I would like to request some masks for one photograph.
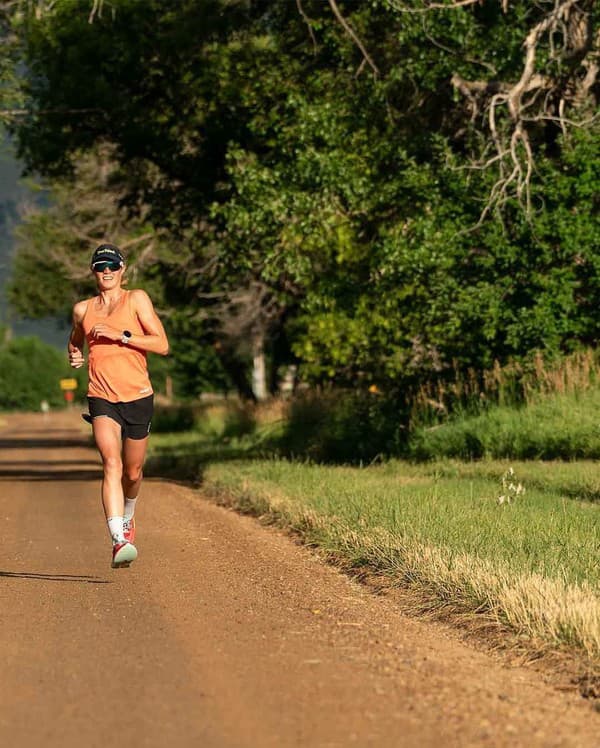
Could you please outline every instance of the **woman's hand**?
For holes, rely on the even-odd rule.
[[[101,338],[105,338],[114,342],[120,341],[122,336],[122,330],[118,330],[106,324],[100,323],[94,326],[91,330],[91,335],[93,339],[97,340]]]
[[[69,352],[69,362],[71,367],[76,369],[82,367],[85,361],[84,356],[81,350],[77,348],[73,347]]]

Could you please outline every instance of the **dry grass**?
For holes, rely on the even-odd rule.
[[[258,462],[251,469],[230,463],[226,466],[214,466],[207,471],[205,486],[218,494],[221,500],[240,510],[264,516],[300,534],[304,541],[339,559],[354,572],[364,571],[385,577],[388,584],[427,592],[432,606],[476,613],[529,639],[533,646],[568,647],[583,653],[600,666],[600,586],[597,578],[587,580],[580,570],[570,570],[563,563],[551,567],[541,561],[530,565],[527,549],[519,560],[513,552],[498,553],[484,546],[486,542],[503,542],[502,538],[492,539],[498,512],[506,516],[505,508],[489,503],[492,532],[470,528],[477,542],[464,551],[456,542],[456,516],[448,522],[448,533],[444,543],[439,526],[431,529],[430,537],[424,530],[431,516],[431,503],[425,502],[412,479],[402,483],[393,480],[393,468],[387,467],[387,479],[394,482],[396,501],[413,501],[412,514],[405,514],[397,527],[386,527],[381,508],[371,496],[363,502],[359,511],[348,502],[331,500],[331,478],[339,492],[341,483],[346,485],[352,471],[346,467],[334,478],[331,468],[309,468],[313,471],[322,471],[322,501],[314,495],[319,479],[299,488],[298,471],[304,466],[295,466],[293,477],[278,482],[273,479],[273,464],[262,471]],[[448,520],[448,504],[439,499],[445,487],[439,484],[440,495],[435,503],[442,518]],[[535,538],[536,528],[532,527],[531,533],[522,537],[532,545],[545,544],[549,538]],[[372,469],[354,470],[354,490],[358,492],[361,476]],[[420,511],[425,513],[425,523],[420,526],[414,518]],[[589,518],[594,507],[578,505]],[[557,542],[578,542],[564,535]],[[485,522],[486,511],[478,514],[480,525]],[[460,515],[461,509],[457,502],[454,515]],[[532,570],[531,566],[546,567],[544,571]],[[372,493],[375,484],[370,482],[368,488]],[[290,489],[289,479],[295,482],[294,488]],[[465,514],[465,523],[473,519]],[[523,522],[531,524],[525,515]]]
[[[502,367],[497,361],[492,368],[482,373],[470,368],[465,372],[455,371],[453,380],[429,383],[418,388],[413,401],[411,420],[413,425],[435,421],[459,410],[477,411],[481,406],[500,405],[531,404],[546,396],[582,393],[598,385],[600,381],[600,362],[595,351],[589,349],[574,353],[557,361],[547,362],[539,351],[529,363],[512,362]]]

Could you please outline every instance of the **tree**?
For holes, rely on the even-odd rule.
[[[590,185],[597,176],[598,160],[594,121],[572,133],[567,126],[574,114],[595,106],[597,86],[581,72],[594,66],[596,42],[570,59],[567,30],[554,58],[552,24],[580,17],[588,33],[594,26],[587,2],[428,3],[256,0],[250,2],[125,0],[112,15],[97,8],[91,25],[88,10],[67,1],[25,24],[28,74],[24,91],[32,116],[15,126],[24,159],[48,177],[78,175],[78,161],[94,149],[108,148],[121,176],[118,207],[132,224],[152,231],[153,263],[145,269],[171,319],[185,320],[185,337],[194,329],[249,397],[246,373],[251,356],[278,364],[299,361],[305,377],[401,391],[422,377],[444,376],[455,366],[480,368],[542,346],[556,352],[593,339],[594,315],[588,298],[595,298],[598,206]],[[566,133],[549,113],[561,94]],[[522,48],[527,38],[535,45],[534,68]],[[571,235],[590,244],[576,253]],[[543,72],[549,80],[531,89]],[[505,150],[520,127],[513,150]]]
[[[167,271],[168,281],[164,296],[188,305],[191,316],[204,320],[204,325],[230,373],[239,372],[246,355],[247,325],[235,327],[231,320],[256,320],[250,324],[254,360],[261,360],[265,331],[279,315],[272,312],[272,296],[251,273],[225,271],[215,265],[214,228],[210,220],[211,206],[224,183],[226,142],[233,138],[247,140],[253,137],[247,124],[248,116],[231,80],[236,68],[248,64],[264,42],[252,35],[242,46],[234,39],[240,25],[250,18],[245,3],[226,3],[228,14],[223,21],[222,2],[178,4],[178,13],[172,14],[169,3],[123,3],[116,18],[95,16],[92,30],[83,10],[67,3],[41,19],[31,19],[28,31],[30,75],[27,90],[34,114],[17,125],[23,155],[33,167],[50,177],[77,172],[76,160],[94,144],[109,143],[129,180],[129,194],[119,202],[132,216],[149,206],[148,218],[159,231],[168,232],[170,249],[163,244],[159,262]],[[74,74],[65,87],[63,64],[56,56],[56,44],[73,49]],[[87,111],[84,125],[69,120],[69,112]],[[131,38],[131,28],[148,28],[148,37]],[[166,70],[175,88],[166,91],[164,77]],[[217,43],[227,30],[229,37],[219,48]],[[267,47],[266,52],[271,60],[277,52]],[[56,116],[43,116],[42,112],[54,112]],[[99,72],[97,59],[104,60]]]
[[[158,388],[163,388],[167,376],[172,378],[177,396],[195,396],[205,389],[228,390],[232,385],[221,368],[212,346],[199,344],[187,319],[165,297],[158,258],[169,254],[164,235],[144,220],[147,209],[138,210],[134,216],[120,207],[124,194],[122,170],[114,159],[111,148],[105,145],[82,154],[75,165],[73,177],[68,180],[52,180],[45,206],[31,207],[23,216],[17,232],[17,251],[8,293],[12,308],[23,317],[36,318],[50,314],[70,318],[73,303],[83,297],[93,295],[96,290],[89,268],[89,259],[94,248],[107,239],[116,242],[123,250],[127,259],[127,281],[144,288],[151,294],[171,336],[173,356],[169,362],[152,362],[153,380]]]
[[[25,337],[2,343],[0,347],[0,409],[7,410],[19,409],[30,410],[38,410],[42,401],[46,400],[51,407],[58,407],[64,405],[62,393],[59,387],[59,379],[70,375],[66,357],[53,347],[45,344],[35,337]]]
[[[598,75],[600,68],[600,30],[595,23],[594,0],[544,0],[534,3],[504,0],[451,0],[447,2],[388,0],[389,4],[402,13],[420,13],[425,27],[429,25],[428,16],[435,12],[469,14],[484,23],[500,10],[506,18],[506,24],[494,23],[495,27],[512,24],[516,32],[512,41],[512,64],[508,65],[499,58],[497,45],[478,49],[478,62],[487,74],[476,79],[465,76],[458,61],[450,83],[462,98],[472,134],[477,135],[471,168],[480,169],[496,167],[497,175],[480,220],[491,210],[502,207],[515,194],[529,215],[532,211],[532,184],[537,150],[557,143],[559,134],[565,135],[575,128],[590,129],[597,120],[597,108],[600,96]],[[515,41],[519,42],[521,62],[515,64]]]
[[[0,57],[0,124],[4,124],[12,120],[16,115],[22,111],[19,107],[18,82],[16,71],[17,62],[20,55],[20,43],[21,39],[17,31],[18,26],[19,12],[21,4],[18,0],[0,0],[0,41],[2,53]]]

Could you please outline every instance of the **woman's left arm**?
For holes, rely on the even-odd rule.
[[[165,356],[169,353],[169,345],[166,333],[162,324],[154,309],[151,299],[146,292],[140,289],[137,289],[132,292],[132,300],[134,309],[145,334],[141,335],[137,334],[132,334],[129,340],[129,345],[142,350]]]
[[[144,331],[144,334],[131,334],[127,339],[127,344],[137,349],[162,355],[167,355],[169,351],[169,343],[163,326],[155,311],[151,300],[146,292],[140,289],[131,290],[131,298],[132,306]],[[91,336],[97,339],[104,338],[117,342],[124,342],[123,335],[125,331],[117,329],[105,323],[97,323],[91,330]]]

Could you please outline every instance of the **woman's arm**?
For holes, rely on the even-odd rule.
[[[139,289],[132,291],[133,297],[134,307],[141,325],[145,331],[145,335],[132,335],[129,344],[144,350],[166,356],[169,352],[169,343],[163,325],[155,311],[151,300],[145,291]]]
[[[137,349],[162,355],[167,355],[169,351],[169,345],[164,328],[154,309],[152,302],[145,291],[138,289],[131,291],[131,298],[132,306],[144,331],[144,334],[132,334],[127,344]],[[98,323],[92,328],[91,333],[95,338],[103,337],[116,342],[121,341],[124,331],[103,323]]]
[[[85,341],[85,336],[82,323],[86,308],[86,302],[82,301],[74,305],[72,319],[72,328],[68,342],[68,348],[69,362],[72,368],[79,368],[84,364],[85,360],[83,353],[83,349]]]

